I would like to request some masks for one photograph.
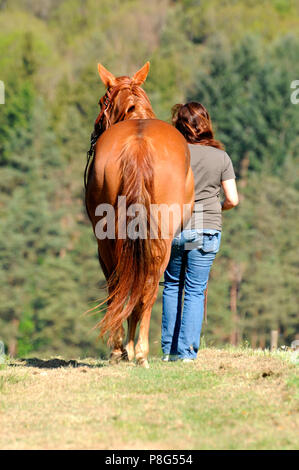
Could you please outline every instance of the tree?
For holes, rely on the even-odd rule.
[[[207,51],[204,60],[205,65],[197,75],[195,87],[189,90],[188,100],[196,100],[201,102],[207,107],[215,124],[218,138],[223,141],[232,159],[238,174],[240,173],[241,163],[245,158],[249,160],[249,170],[260,170],[265,166],[268,172],[279,173],[280,169],[285,161],[296,157],[296,151],[299,141],[299,123],[297,117],[297,108],[290,102],[290,85],[295,76],[299,76],[299,64],[294,59],[299,52],[299,41],[295,38],[290,36],[279,40],[276,44],[269,47],[263,52],[260,44],[255,38],[249,37],[231,50],[220,44],[211,44],[212,52]],[[288,50],[286,57],[281,56],[284,50]]]

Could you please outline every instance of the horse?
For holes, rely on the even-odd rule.
[[[86,176],[86,185],[85,200],[87,212],[97,239],[99,261],[107,282],[108,293],[106,314],[98,325],[100,329],[100,338],[108,333],[108,344],[112,349],[109,361],[116,363],[123,359],[131,361],[135,358],[138,365],[148,368],[149,334],[151,311],[158,293],[159,281],[169,261],[172,240],[175,233],[179,232],[190,215],[184,211],[184,204],[192,210],[194,198],[194,188],[193,175],[190,165],[190,156],[187,144],[183,136],[171,125],[156,118],[149,99],[141,86],[145,81],[149,71],[149,61],[133,77],[125,76],[116,77],[102,65],[98,63],[98,72],[107,91],[99,102],[101,109],[95,122],[92,137],[93,158]],[[163,214],[158,211],[150,211],[152,207],[170,207],[174,204],[179,208],[179,217],[173,217],[168,225],[169,232],[167,236],[162,234]],[[134,221],[134,211],[135,207],[144,209],[140,224],[145,229],[132,231],[139,236],[128,236],[127,231]],[[102,231],[112,224],[112,237],[97,237],[97,228],[101,222]],[[126,319],[128,323],[127,341],[124,347],[125,331],[123,325]],[[138,340],[135,347],[134,342],[138,322],[140,325]],[[119,201],[124,205],[120,211]]]

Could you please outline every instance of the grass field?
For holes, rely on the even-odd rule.
[[[299,447],[299,383],[298,366],[291,360],[289,352],[274,353],[244,349],[203,349],[195,363],[163,363],[157,357],[150,360],[151,369],[147,370],[125,363],[112,366],[107,362],[89,359],[67,362],[61,359],[42,360],[34,359],[9,361],[0,367],[0,449],[216,449],[294,449]]]

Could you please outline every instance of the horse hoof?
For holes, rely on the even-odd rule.
[[[149,369],[150,367],[148,362],[147,359],[139,359],[137,362],[138,365],[144,368]]]
[[[134,358],[134,351],[133,353],[128,350],[125,347],[125,351],[127,359],[130,362],[132,362]]]
[[[118,364],[122,359],[122,354],[119,354],[111,353],[109,360],[109,363],[112,365]]]
[[[121,355],[120,360],[122,361],[129,362],[129,357],[127,351],[124,349]]]
[[[129,362],[129,359],[127,351],[125,349],[121,352],[113,352],[111,353],[109,361],[111,365],[117,364],[121,362]]]
[[[115,357],[111,358],[110,356],[109,360],[109,364],[112,365],[114,365],[119,364],[120,360],[120,359]]]

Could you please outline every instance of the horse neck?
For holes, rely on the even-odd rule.
[[[124,120],[141,119],[155,119],[156,117],[151,107],[150,108],[142,109],[137,110],[127,114],[126,115],[124,119]]]
[[[118,121],[122,120],[143,119],[155,119],[156,117],[152,108],[149,100],[146,94],[138,92],[131,94],[127,97],[127,100],[121,103],[118,103],[118,116],[116,116]],[[135,108],[131,111],[130,110],[131,108]]]

